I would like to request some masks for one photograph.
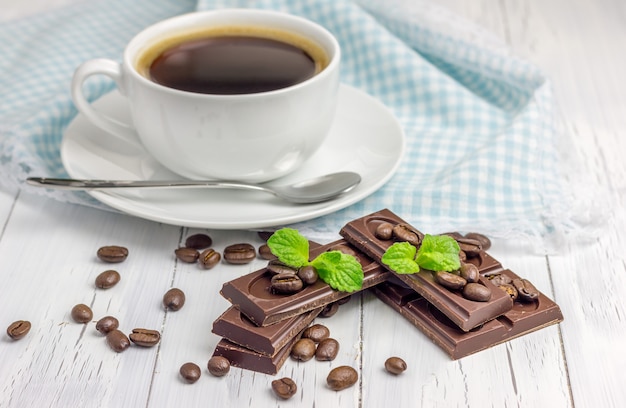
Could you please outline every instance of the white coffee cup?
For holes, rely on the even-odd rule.
[[[96,126],[110,133],[112,139],[119,138],[132,143],[140,143],[159,162],[174,172],[191,179],[218,179],[263,182],[288,174],[309,158],[322,144],[333,122],[339,84],[340,47],[332,34],[318,24],[302,18],[284,13],[251,9],[221,9],[211,11],[190,13],[162,21],[145,29],[134,37],[126,47],[121,63],[105,59],[88,60],[77,68],[72,81],[72,97],[78,110]],[[137,65],[143,53],[154,44],[182,33],[212,27],[229,27],[243,26],[264,27],[296,34],[317,44],[327,55],[327,64],[320,72],[300,83],[279,89],[257,93],[225,95],[189,92],[163,86],[138,72]],[[106,75],[114,80],[121,94],[129,100],[132,123],[126,124],[114,120],[95,110],[85,98],[82,88],[87,78],[94,75]]]

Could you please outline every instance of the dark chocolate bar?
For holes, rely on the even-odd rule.
[[[515,301],[512,309],[504,314],[468,332],[461,331],[457,325],[427,302],[425,298],[421,296],[403,282],[392,277],[386,282],[369,289],[380,299],[398,312],[424,333],[453,359],[458,359],[559,322],[563,320],[559,306],[540,291],[536,300],[528,303]],[[518,278],[516,274],[509,270],[501,270],[501,274],[507,275],[512,279]]]
[[[214,351],[213,356],[222,356],[229,360],[232,366],[272,375],[276,374],[289,356],[293,345],[300,337],[299,333],[287,343],[272,356],[262,354],[236,344],[226,339],[221,339],[218,343]]]
[[[334,290],[327,284],[321,280],[312,285],[307,286],[299,292],[293,295],[275,294],[271,292],[271,274],[264,268],[230,281],[224,284],[220,293],[244,314],[257,325],[266,326],[321,307],[351,295],[351,293]],[[355,251],[363,269],[364,277],[362,289],[368,288],[384,281],[390,273],[384,268],[366,256],[351,248]],[[331,250],[341,245],[350,246],[343,240],[339,240],[313,249],[310,252],[312,258],[325,251]]]
[[[212,332],[227,339],[232,342],[244,347],[265,355],[271,356],[275,355],[278,351],[294,337],[310,324],[321,311],[321,307],[279,322],[269,326],[257,326],[244,315],[236,307],[232,306],[227,310],[213,323]]]
[[[468,331],[477,326],[495,318],[510,310],[513,306],[511,299],[507,294],[500,290],[481,274],[478,282],[491,290],[491,297],[489,301],[483,302],[468,300],[458,293],[447,289],[435,281],[434,272],[423,269],[419,273],[405,275],[395,274],[402,281],[421,295],[430,303],[464,331]],[[375,232],[377,227],[385,221],[394,225],[407,223],[389,210],[385,209],[350,222],[341,229],[340,233],[348,242],[367,255],[379,262],[385,252],[394,242],[393,240],[382,240],[376,237]],[[412,227],[409,227],[414,231],[421,233]]]

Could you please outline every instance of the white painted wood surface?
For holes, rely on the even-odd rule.
[[[626,339],[626,209],[626,137],[626,93],[624,45],[626,41],[626,3],[620,0],[472,0],[439,0],[444,5],[504,38],[513,51],[543,68],[553,82],[564,129],[570,140],[563,148],[581,158],[583,172],[607,191],[598,210],[607,221],[598,240],[569,244],[557,254],[545,257],[529,254],[508,241],[497,240],[490,252],[508,267],[527,277],[561,306],[565,322],[454,362],[398,315],[369,294],[357,296],[332,318],[323,321],[342,345],[340,354],[333,363],[287,361],[278,376],[291,376],[299,385],[299,393],[288,402],[277,400],[269,390],[272,377],[234,368],[226,378],[214,378],[204,369],[218,338],[210,332],[211,324],[229,304],[218,293],[222,282],[260,267],[262,260],[246,266],[223,266],[210,271],[175,262],[172,252],[185,237],[194,231],[39,198],[24,191],[16,195],[0,192],[0,328],[18,319],[30,320],[34,326],[28,337],[16,342],[0,335],[0,407],[170,407],[209,406],[222,407],[261,406],[346,407],[486,407],[619,407],[625,405]],[[81,302],[92,306],[96,319],[109,313],[119,318],[124,331],[143,326],[163,330],[163,340],[158,348],[144,349],[134,347],[119,355],[112,352],[92,325],[73,324],[68,313],[73,305]],[[123,282],[109,290],[95,290],[94,277],[108,266],[95,259],[96,248],[109,244],[127,245],[132,254],[119,268]],[[330,367],[347,363],[360,371],[360,383],[346,391],[333,392],[324,385]],[[0,0],[2,18],[13,18],[69,1]],[[173,285],[187,292],[187,304],[181,311],[165,313],[160,305],[162,294]],[[255,233],[210,231],[218,249],[241,240],[261,244]],[[189,360],[203,367],[203,377],[194,385],[184,384],[178,377],[178,367]],[[383,361],[391,355],[401,355],[410,369],[398,378],[384,373]]]

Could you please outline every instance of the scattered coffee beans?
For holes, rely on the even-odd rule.
[[[387,222],[383,222],[376,227],[375,231],[375,235],[378,239],[385,240],[391,240],[393,237],[393,226],[391,223]]]
[[[460,271],[460,276],[465,279],[468,283],[478,282],[479,278],[479,271],[477,267],[473,264],[467,263],[463,263],[460,268],[459,273]]]
[[[129,253],[128,249],[124,247],[120,246],[104,246],[99,248],[97,252],[97,257],[101,260],[105,262],[112,263],[118,263],[124,261],[127,257]]]
[[[302,280],[295,274],[291,272],[285,272],[272,276],[271,280],[271,284],[270,288],[273,293],[280,294],[293,294],[298,292],[303,289],[304,285]]]
[[[209,372],[213,375],[219,377],[225,376],[229,372],[230,368],[230,364],[229,360],[224,357],[220,356],[214,356],[209,359],[207,366]]]
[[[415,232],[412,229],[409,225],[405,224],[398,224],[393,227],[393,236],[399,241],[403,241],[408,242],[413,245],[417,247],[421,244],[421,239],[419,235]]]
[[[308,338],[301,338],[292,346],[291,353],[291,357],[296,360],[301,361],[308,361],[313,358],[316,352],[316,345],[314,341]]]
[[[331,317],[335,314],[336,314],[339,309],[339,304],[338,302],[334,302],[325,306],[322,310],[318,316],[323,318],[327,318]]]
[[[172,288],[165,293],[163,297],[163,304],[165,308],[172,311],[176,311],[180,310],[183,306],[186,299],[185,295],[183,291],[177,288]]]
[[[27,335],[31,328],[31,322],[23,320],[19,320],[10,324],[7,329],[7,334],[11,339],[16,340],[21,339]]]
[[[263,244],[259,247],[258,252],[259,256],[263,259],[268,260],[274,260],[278,258],[271,252],[270,248],[267,244]]]
[[[316,268],[310,265],[299,268],[297,275],[302,281],[306,285],[311,285],[318,281],[319,276]]]
[[[183,262],[188,263],[195,263],[198,259],[200,255],[197,249],[192,248],[188,247],[182,247],[175,250],[175,254],[176,258]]]
[[[290,378],[283,378],[272,381],[271,386],[276,396],[283,399],[288,399],[295,395],[297,391],[297,386],[294,381]]]
[[[459,243],[460,250],[464,252],[467,258],[471,258],[479,256],[482,248],[480,242],[476,240],[463,237],[464,238],[456,238],[458,245]]]
[[[72,308],[71,312],[71,316],[74,321],[78,323],[86,323],[91,321],[93,317],[93,313],[89,306],[82,304],[77,304]]]
[[[119,353],[124,351],[130,347],[130,341],[126,335],[121,331],[116,329],[109,332],[106,336],[106,341],[110,348],[115,352]]]
[[[99,320],[96,324],[96,330],[105,335],[119,327],[119,323],[118,319],[112,316],[105,316]]]
[[[463,288],[468,282],[462,277],[458,275],[452,273],[440,271],[435,273],[435,280],[441,285],[451,290],[458,290]]]
[[[201,375],[201,370],[199,366],[191,362],[187,362],[180,367],[179,371],[180,375],[184,381],[190,384],[197,382]]]
[[[326,326],[319,324],[314,324],[304,330],[302,334],[302,338],[308,338],[312,340],[316,343],[318,343],[325,339],[329,338],[330,334],[330,330]]]
[[[491,248],[491,243],[490,239],[486,236],[482,234],[478,233],[468,233],[464,235],[466,236],[464,237],[475,240],[479,242],[483,250],[487,250]]]
[[[358,375],[357,371],[353,368],[349,366],[340,366],[331,370],[327,378],[327,384],[331,390],[339,391],[345,389],[355,384],[358,380]]]
[[[405,361],[398,357],[391,357],[386,360],[384,365],[386,370],[390,373],[395,375],[399,375],[407,369],[407,365]]]
[[[512,284],[518,292],[518,299],[524,302],[529,302],[527,303],[534,302],[538,298],[539,294],[537,290],[531,282],[525,279],[513,279]]]
[[[159,343],[160,339],[160,332],[155,330],[146,329],[140,328],[135,328],[129,336],[130,340],[135,344],[142,347],[152,347]]]
[[[479,283],[469,283],[465,285],[462,292],[464,297],[467,299],[475,301],[486,302],[490,300],[491,296],[491,290],[485,286]]]
[[[199,256],[200,264],[204,269],[210,269],[216,266],[221,261],[221,256],[218,252],[211,248],[210,248],[203,251]]]
[[[224,250],[224,260],[231,264],[246,264],[250,262],[256,258],[256,251],[255,247],[250,244],[246,243],[240,243],[227,246]]]
[[[98,275],[95,280],[95,287],[103,289],[108,289],[116,285],[120,281],[121,277],[117,271],[113,270],[106,270]]]
[[[316,360],[321,361],[331,361],[335,359],[339,351],[339,345],[338,341],[332,338],[327,338],[319,342],[316,350],[315,355]]]
[[[211,237],[205,234],[199,233],[200,234],[195,234],[188,237],[185,242],[185,247],[196,249],[202,249],[207,248],[211,246],[213,242]]]
[[[270,260],[266,268],[268,272],[272,274],[289,273],[296,274],[297,270],[283,263],[276,259],[277,260]]]

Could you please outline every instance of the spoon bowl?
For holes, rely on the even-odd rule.
[[[287,185],[271,186],[267,185],[214,180],[191,180],[161,181],[156,180],[140,181],[112,180],[87,180],[39,177],[30,177],[25,181],[28,185],[53,189],[74,190],[96,190],[119,189],[150,188],[203,188],[252,190],[270,193],[288,202],[299,204],[307,204],[328,201],[354,189],[361,181],[360,175],[353,172],[339,172],[316,177]]]

